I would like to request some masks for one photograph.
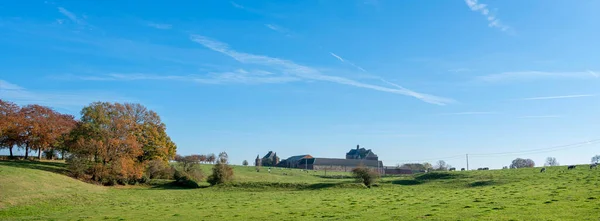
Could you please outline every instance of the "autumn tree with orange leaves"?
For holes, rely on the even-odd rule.
[[[0,100],[0,149],[9,149],[10,157],[13,158],[13,148],[20,144],[21,121],[20,112],[20,107],[13,103],[6,101]]]
[[[125,104],[102,102],[97,102],[83,108],[81,120],[70,134],[69,150],[72,154],[70,162],[75,162],[87,168],[76,168],[80,171],[85,171],[93,180],[111,185],[116,184],[134,183],[143,176],[145,162],[152,160],[160,160],[166,162],[175,156],[176,147],[166,133],[166,127],[155,112],[147,110],[144,106],[137,104]]]

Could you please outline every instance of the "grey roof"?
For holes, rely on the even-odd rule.
[[[272,158],[275,153],[276,152],[270,151],[263,157],[263,159],[268,158]]]
[[[313,165],[317,165],[328,166],[328,165],[335,166],[358,166],[362,164],[363,165],[369,167],[382,167],[382,163],[381,161],[371,160],[349,159],[326,158],[325,158],[314,158],[314,162]]]

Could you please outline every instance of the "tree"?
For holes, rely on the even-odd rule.
[[[247,160],[244,160],[242,163],[243,166],[248,166],[248,164],[249,164]]]
[[[228,164],[228,154],[225,152],[221,152],[220,154],[219,152],[218,158],[218,162],[225,164]]]
[[[534,161],[530,159],[526,159],[518,158],[514,160],[513,160],[510,166],[511,169],[522,168],[530,167],[534,167],[535,165]]]
[[[432,164],[431,164],[427,162],[425,163],[423,163],[423,167],[424,167],[426,171],[433,169],[433,168]]]
[[[435,168],[436,170],[443,171],[447,170],[449,165],[447,165],[445,161],[441,160],[437,161]]]
[[[207,162],[207,156],[205,155],[200,155],[199,158],[200,163],[204,163]]]
[[[22,126],[22,120],[23,120],[19,106],[11,102],[0,100],[0,149],[9,149],[11,159],[13,156],[13,148],[20,144],[20,134]]]
[[[208,154],[207,157],[207,162],[210,163],[214,163],[216,159],[216,158],[215,154],[211,153],[212,154]]]
[[[359,165],[359,166],[353,169],[352,173],[354,177],[357,181],[362,183],[366,186],[370,188],[372,184],[374,184],[378,178],[379,174],[363,165]]]
[[[595,155],[595,156],[591,158],[591,162],[592,164],[596,163],[600,163],[600,155]]]
[[[92,179],[107,184],[134,182],[140,179],[144,170],[144,164],[150,160],[160,160],[165,162],[175,156],[176,146],[166,134],[164,124],[160,123],[160,118],[153,112],[138,104],[125,104],[102,102],[97,102],[83,108],[81,120],[69,135],[68,150],[76,156],[89,160],[89,172]]]
[[[233,169],[227,164],[228,160],[228,156],[226,152],[221,152],[218,159],[216,164],[213,166],[212,170],[212,174],[207,178],[207,182],[213,185],[221,184],[226,183],[232,181],[234,176]]]
[[[547,157],[546,159],[545,166],[558,166],[560,165],[556,158],[552,157]]]

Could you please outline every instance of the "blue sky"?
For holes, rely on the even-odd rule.
[[[496,1],[490,0],[418,1],[354,0],[250,1],[152,1],[141,4],[137,1],[47,1],[7,1],[0,4],[0,98],[22,104],[39,103],[77,116],[82,107],[94,101],[137,102],[159,112],[181,154],[228,152],[233,163],[250,160],[271,150],[283,157],[307,153],[321,157],[344,157],[345,152],[359,144],[374,151],[387,166],[404,162],[442,159],[457,167],[465,167],[464,154],[471,154],[469,166],[498,168],[507,165],[516,157],[532,158],[540,166],[547,156],[555,156],[561,164],[587,163],[592,156],[600,153],[600,145],[594,142],[583,145],[552,147],[600,139],[600,98],[599,28],[599,1]]]

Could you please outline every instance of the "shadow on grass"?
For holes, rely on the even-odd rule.
[[[152,187],[150,189],[169,190],[182,190],[197,189],[201,189],[211,187],[208,185],[200,185],[197,187],[187,187],[176,184],[175,181],[168,181],[170,182],[160,183],[154,183],[148,184]]]
[[[454,173],[436,172],[430,172],[432,173],[428,173],[416,176],[415,179],[416,180],[427,181],[431,180],[448,179],[458,178],[461,175]]]
[[[497,183],[492,180],[486,180],[482,181],[476,181],[468,184],[469,187],[477,187],[488,186],[496,184]]]
[[[404,185],[417,185],[422,184],[422,182],[417,180],[396,180],[391,182],[393,183],[391,184]]]
[[[15,167],[19,168],[34,169],[46,171],[60,174],[64,175],[68,175],[68,171],[65,164],[61,162],[34,161],[26,160],[2,160],[4,161],[0,161],[0,165],[5,166]]]

